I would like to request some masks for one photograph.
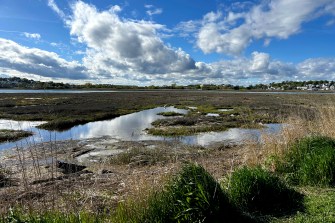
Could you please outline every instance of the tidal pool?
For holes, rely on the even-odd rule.
[[[25,147],[33,145],[37,143],[71,139],[76,140],[107,136],[113,140],[137,141],[142,140],[176,140],[186,144],[199,145],[205,146],[214,143],[224,141],[231,141],[237,143],[250,139],[255,140],[259,140],[262,131],[272,132],[274,133],[279,131],[282,125],[276,124],[265,125],[269,127],[262,130],[256,129],[243,129],[235,128],[222,132],[212,132],[202,133],[190,136],[174,137],[165,137],[149,135],[144,130],[153,126],[150,124],[157,119],[166,118],[156,113],[171,111],[186,114],[188,110],[173,108],[175,107],[158,107],[118,117],[111,120],[98,121],[76,126],[66,131],[61,132],[38,129],[37,126],[44,122],[0,120],[0,129],[7,129],[32,131],[34,135],[15,142],[9,142],[0,144],[0,150],[3,150],[15,147]]]

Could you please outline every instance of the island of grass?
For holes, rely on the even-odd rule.
[[[218,116],[207,116],[206,113],[201,113],[191,112],[187,115],[182,117],[178,116],[167,119],[160,119],[155,121],[151,123],[153,127],[146,130],[149,134],[162,136],[176,136],[191,135],[202,132],[220,131],[224,131],[230,128],[262,128],[265,126],[261,123],[273,123],[276,121],[266,117],[254,114],[247,112],[242,109],[239,111],[234,113],[222,114]]]
[[[182,116],[186,115],[185,114],[172,111],[167,111],[169,112],[161,112],[156,114],[159,115],[166,117]]]
[[[27,137],[32,136],[33,134],[32,132],[20,130],[16,130],[0,129],[0,142],[14,141]]]

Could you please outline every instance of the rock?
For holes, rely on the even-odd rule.
[[[62,171],[61,172],[65,174],[75,173],[81,171],[86,168],[86,166],[74,164],[72,163],[68,163],[61,161],[56,161],[56,167],[62,169]]]

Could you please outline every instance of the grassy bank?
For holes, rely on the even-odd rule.
[[[0,143],[3,142],[11,141],[15,141],[29,136],[32,136],[33,134],[32,132],[20,130],[14,130],[0,129]]]

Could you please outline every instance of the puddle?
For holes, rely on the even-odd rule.
[[[76,126],[64,132],[59,132],[39,129],[35,128],[43,122],[0,120],[0,128],[8,129],[33,131],[34,135],[15,142],[4,143],[0,144],[0,150],[3,150],[15,147],[25,147],[34,145],[41,142],[52,142],[62,140],[67,140],[71,139],[76,140],[88,140],[91,138],[107,137],[111,142],[115,142],[115,140],[132,141],[154,140],[167,141],[171,141],[175,140],[186,144],[199,145],[205,146],[215,142],[230,141],[238,143],[248,139],[259,140],[262,131],[274,133],[279,132],[281,128],[282,124],[270,124],[265,126],[269,127],[261,130],[257,129],[243,129],[235,128],[222,132],[212,132],[202,133],[190,136],[176,137],[164,137],[149,135],[144,130],[151,127],[151,123],[157,119],[166,118],[156,114],[162,112],[169,112],[171,111],[185,114],[189,111],[183,109],[179,109],[172,107],[159,107],[152,109],[146,110],[126,115],[110,120],[93,122],[82,125]]]

